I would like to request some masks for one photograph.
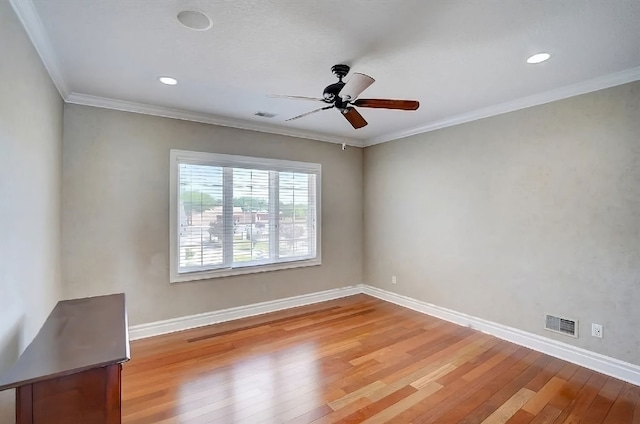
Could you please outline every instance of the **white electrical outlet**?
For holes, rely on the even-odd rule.
[[[397,280],[395,274],[393,277],[392,275],[392,281],[391,279],[392,284],[397,284]]]
[[[599,338],[603,338],[603,326],[599,324],[592,323],[592,336],[595,337]]]

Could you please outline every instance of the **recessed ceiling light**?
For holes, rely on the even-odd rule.
[[[547,53],[539,53],[533,55],[527,59],[527,63],[531,64],[535,64],[543,62],[549,59],[551,54]]]
[[[176,85],[178,82],[175,78],[164,76],[158,78],[160,82],[166,85]]]
[[[188,28],[193,30],[200,31],[208,30],[212,26],[212,22],[210,18],[202,12],[194,11],[181,11],[177,16],[178,21],[183,25]]]

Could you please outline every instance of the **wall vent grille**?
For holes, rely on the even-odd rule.
[[[277,114],[268,112],[259,111],[254,113],[255,117],[256,116],[267,118],[272,118],[276,116],[277,116]]]
[[[573,337],[578,338],[578,321],[576,320],[566,318],[547,314],[545,321],[545,329],[551,331],[561,334],[567,335]]]

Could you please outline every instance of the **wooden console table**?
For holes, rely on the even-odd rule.
[[[16,424],[121,424],[121,364],[130,359],[127,319],[124,293],[58,302],[35,338],[19,358],[14,367],[0,377],[0,390],[16,388]]]

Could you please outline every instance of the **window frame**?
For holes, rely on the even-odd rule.
[[[267,158],[170,149],[170,207],[169,215],[170,223],[169,227],[170,237],[170,283],[209,279],[248,274],[321,265],[321,191],[321,164],[317,163],[293,161]],[[178,210],[179,197],[178,193],[179,173],[179,164],[184,162],[212,166],[244,168],[284,172],[300,172],[316,175],[315,194],[316,223],[315,240],[315,258],[287,260],[283,258],[278,262],[212,269],[179,273],[179,242],[180,214]]]

